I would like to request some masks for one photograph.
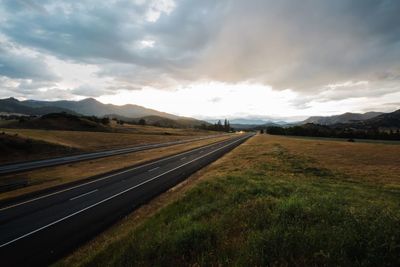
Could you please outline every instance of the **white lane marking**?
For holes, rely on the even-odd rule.
[[[11,208],[25,204],[51,196],[71,190],[90,184],[103,180],[128,172],[138,169],[167,160],[187,154],[210,146],[215,145],[215,143],[211,143],[211,144],[204,146],[188,151],[175,155],[162,159],[142,165],[138,166],[113,174],[94,180],[81,184],[48,194],[15,204],[1,208],[0,207],[0,211],[6,210]],[[225,140],[220,141],[223,142],[227,140]]]
[[[217,149],[212,151],[192,160],[174,168],[167,171],[152,178],[141,183],[131,187],[111,196],[89,206],[75,212],[57,220],[39,228],[7,242],[0,245],[0,249],[1,248],[33,234],[49,227],[65,220],[72,217],[85,211],[101,204],[107,201],[123,194],[134,189],[152,181],[166,174],[178,169],[191,163],[207,156],[215,152],[224,148],[240,141],[248,137],[246,136]]]
[[[183,157],[183,158],[180,159],[182,160],[187,159],[185,158],[187,157]]]
[[[7,170],[12,169],[16,166],[21,165],[24,169],[28,168],[33,164],[47,163],[51,163],[59,161],[68,161],[73,160],[69,163],[73,163],[78,162],[73,159],[79,159],[84,158],[84,160],[94,159],[98,158],[91,158],[94,156],[103,154],[105,158],[107,156],[117,155],[123,153],[131,153],[143,150],[143,149],[153,147],[161,147],[169,145],[180,144],[208,139],[230,135],[228,134],[223,134],[221,135],[213,135],[191,139],[181,140],[163,143],[159,143],[139,146],[118,149],[112,150],[107,150],[79,155],[72,156],[68,156],[61,158],[57,158],[44,160],[40,160],[24,163],[7,164],[0,167],[0,173]],[[55,165],[49,165],[50,167]]]
[[[148,172],[151,172],[161,167],[158,167],[160,166],[156,167],[152,169],[148,170]]]
[[[72,198],[68,200],[70,200],[70,201],[80,198],[89,194],[91,194],[99,190],[97,189],[91,191],[80,195]]]

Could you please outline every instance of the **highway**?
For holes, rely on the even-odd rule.
[[[0,207],[0,257],[2,266],[46,265],[58,259],[112,224],[147,201],[174,186],[193,173],[214,161],[252,136],[254,134],[243,134],[226,140],[160,159],[156,161],[127,169],[57,191],[51,192],[15,203],[9,203],[5,206]]]
[[[213,138],[223,135],[220,134],[218,135],[213,135],[207,136],[184,140],[167,142],[134,146],[129,147],[125,148],[114,149],[101,151],[68,156],[48,159],[30,161],[22,162],[0,165],[0,175],[32,170],[47,167],[65,164],[86,160],[96,159],[101,158],[123,154],[140,151],[151,149],[164,147],[196,141]]]

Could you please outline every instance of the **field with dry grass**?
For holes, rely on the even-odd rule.
[[[119,132],[100,132],[78,131],[43,130],[33,129],[18,129],[0,128],[0,134],[4,137],[8,137],[7,140],[11,141],[18,138],[20,142],[5,142],[6,138],[0,139],[0,144],[5,152],[0,154],[0,164],[22,161],[34,160],[80,153],[111,149],[137,145],[190,139],[201,136],[218,134],[215,132],[193,129],[180,129],[164,128],[149,126],[142,126],[125,124],[112,126]],[[40,144],[40,149],[37,149],[38,145],[34,146],[36,144]]]
[[[14,174],[0,176],[0,185],[19,184],[20,188],[0,193],[0,200],[3,200],[55,186],[88,178],[97,175],[124,168],[166,156],[175,154],[218,141],[226,139],[231,137],[226,135],[220,137],[212,138],[188,143],[136,152],[109,157],[79,162],[40,169]]]
[[[56,264],[60,266],[197,266],[205,265],[234,266],[400,266],[400,145],[353,143],[335,141],[309,140],[263,135],[258,135],[191,177],[185,182],[136,211],[116,225]]]
[[[191,129],[179,129],[161,128],[149,126],[131,126],[133,127],[127,126],[130,132],[122,133],[98,132],[76,131],[39,130],[31,129],[8,129],[2,128],[0,131],[10,134],[33,139],[83,150],[84,151],[89,151],[106,149],[123,147],[147,143],[155,143],[187,139],[199,136],[214,134],[216,132],[199,131]]]
[[[286,149],[295,156],[303,158],[323,168],[344,174],[347,180],[351,181],[367,183],[368,182],[374,185],[381,186],[395,186],[400,184],[400,146],[383,143],[371,143],[359,142],[355,143],[343,141],[335,141],[315,139],[304,140],[304,139],[289,138],[274,136],[273,140],[284,143]]]
[[[11,162],[40,158],[46,158],[55,157],[61,155],[78,153],[80,150],[76,148],[60,145],[55,143],[51,143],[36,139],[29,138],[20,136],[21,135],[0,132],[0,164]]]

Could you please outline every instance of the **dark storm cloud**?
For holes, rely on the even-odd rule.
[[[398,89],[398,81],[393,82],[400,73],[400,1],[392,0],[304,0],[265,0],[243,1],[238,0],[212,1],[176,1],[174,7],[167,11],[163,10],[162,5],[157,10],[159,17],[149,21],[148,12],[157,5],[157,1],[39,1],[10,1],[2,1],[2,12],[5,16],[0,26],[1,33],[14,43],[69,61],[94,64],[100,67],[99,75],[113,77],[118,83],[135,89],[148,85],[165,86],[204,79],[231,82],[247,81],[271,85],[276,89],[291,89],[317,97],[330,85],[352,81],[369,81],[370,86],[376,85],[386,89],[357,90],[356,95],[394,92]],[[32,64],[16,60],[12,65],[8,57],[8,63],[15,70],[2,73],[11,78],[28,74]],[[321,98],[350,97],[352,88],[343,87],[337,95],[324,94]],[[142,41],[146,41],[141,48]]]
[[[399,72],[400,44],[400,28],[394,25],[400,25],[400,2],[396,1],[292,1],[252,1],[250,6],[249,2],[235,1],[224,20],[224,26],[204,63],[204,69],[213,79],[233,81],[239,81],[246,79],[262,81],[276,88],[292,88],[296,90],[315,90],[329,84],[352,80],[376,80],[381,72]],[[212,62],[211,58],[219,58],[219,63]]]
[[[94,1],[71,4],[58,1],[54,3],[54,8],[49,1],[46,12],[36,12],[22,4],[18,5],[11,0],[6,3],[13,3],[6,7],[12,8],[14,13],[7,18],[6,22],[2,27],[2,31],[10,38],[18,43],[28,46],[37,48],[41,51],[48,52],[63,58],[71,58],[80,61],[108,59],[117,60],[130,60],[132,57],[123,46],[124,42],[135,37],[135,28],[133,25],[128,37],[123,30],[131,26],[124,24],[125,18],[138,16],[136,9],[124,8],[116,6],[113,8],[101,4],[97,5]]]
[[[110,62],[128,63],[150,67],[174,68],[179,65],[185,65],[184,59],[189,59],[197,54],[199,48],[207,43],[209,35],[213,27],[209,10],[214,8],[216,4],[211,1],[202,1],[192,3],[183,0],[169,16],[161,15],[157,23],[146,21],[146,13],[150,4],[139,5],[132,1],[117,1],[112,6],[106,2],[90,1],[79,1],[79,3],[63,3],[59,1],[55,3],[48,2],[46,6],[46,12],[35,12],[23,5],[18,6],[14,1],[9,1],[14,14],[9,16],[2,27],[2,31],[13,40],[17,42],[63,58],[73,59],[79,62],[103,63]],[[135,42],[150,39],[156,42],[156,49],[135,49]]]

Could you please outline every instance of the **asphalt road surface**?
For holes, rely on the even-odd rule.
[[[106,157],[134,152],[163,147],[186,143],[195,141],[217,137],[222,135],[210,135],[212,136],[207,136],[191,139],[161,143],[142,145],[118,149],[106,150],[97,152],[87,153],[69,156],[47,159],[30,161],[15,163],[0,165],[0,174],[7,174],[14,173],[58,165],[71,163],[86,160],[88,160]]]
[[[214,161],[252,136],[252,134],[245,134],[175,155],[163,158],[157,161],[127,169],[57,191],[51,192],[15,203],[9,203],[5,206],[0,207],[0,258],[2,266],[20,266],[45,265],[53,262],[94,236],[142,204],[177,184],[196,171]]]

